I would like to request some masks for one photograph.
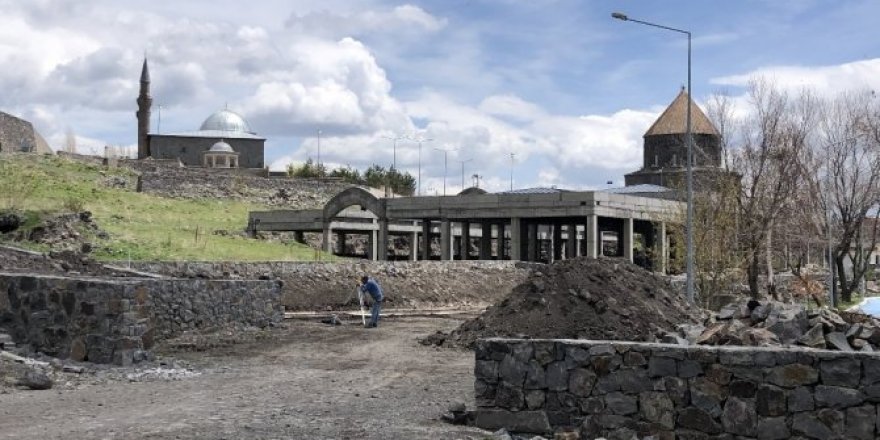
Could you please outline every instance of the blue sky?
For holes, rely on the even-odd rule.
[[[63,144],[66,131],[75,132],[80,150],[102,152],[104,145],[130,147],[135,144],[134,102],[143,53],[150,57],[155,106],[162,105],[162,132],[194,130],[212,112],[227,105],[245,116],[257,132],[267,137],[267,161],[276,168],[317,155],[316,130],[322,130],[322,160],[330,165],[391,165],[393,153],[389,136],[406,135],[433,138],[422,150],[423,190],[432,194],[443,190],[443,154],[433,148],[457,149],[448,155],[447,192],[460,190],[462,160],[467,160],[465,175],[481,174],[483,186],[495,191],[508,188],[512,151],[515,186],[605,187],[608,179],[622,185],[624,173],[640,168],[641,136],[686,81],[686,40],[682,35],[610,19],[610,12],[621,11],[633,18],[689,29],[693,34],[693,90],[698,103],[719,90],[740,97],[747,79],[762,74],[786,88],[814,86],[821,95],[848,89],[880,88],[880,69],[876,25],[880,3],[872,0],[830,1],[699,1],[449,0],[397,2],[380,0],[254,1],[243,7],[240,1],[145,2],[42,0],[26,1],[0,0],[4,15],[0,29],[0,63],[14,68],[0,70],[0,109],[32,120],[56,148]],[[416,174],[419,161],[418,145],[403,140],[397,147],[398,167]],[[154,108],[153,128],[157,129],[158,108]]]

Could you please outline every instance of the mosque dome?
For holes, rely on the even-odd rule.
[[[214,113],[207,118],[202,124],[200,128],[201,131],[211,130],[233,132],[253,133],[250,126],[243,116],[229,110],[225,109]]]
[[[228,153],[233,153],[234,151],[232,147],[227,143],[223,141],[220,141],[214,144],[213,144],[209,151],[209,152]]]

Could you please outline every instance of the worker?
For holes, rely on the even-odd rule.
[[[380,316],[381,307],[384,297],[382,290],[378,283],[373,279],[366,275],[361,278],[361,283],[359,287],[360,291],[365,294],[368,293],[372,299],[371,317],[370,321],[366,324],[366,328],[373,328],[377,327]]]

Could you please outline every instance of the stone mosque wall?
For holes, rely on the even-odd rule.
[[[681,346],[662,344],[601,341],[488,339],[479,341],[475,351],[475,424],[485,429],[548,434],[560,427],[579,429],[581,438],[631,439],[652,435],[657,439],[880,439],[880,354],[785,348]]]

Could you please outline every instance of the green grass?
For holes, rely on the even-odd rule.
[[[0,155],[0,210],[16,210],[26,214],[26,228],[31,228],[47,215],[85,210],[91,211],[99,227],[110,234],[109,240],[93,239],[96,246],[94,257],[100,260],[255,260],[328,260],[334,257],[298,243],[269,242],[232,235],[228,236],[214,235],[214,230],[225,230],[233,233],[243,230],[246,225],[248,211],[269,208],[262,205],[238,201],[210,199],[200,200],[172,199],[134,192],[135,174],[124,168],[112,169],[55,156]],[[127,189],[109,188],[103,181],[114,176],[128,179]],[[14,244],[37,250],[47,250],[35,245],[18,242]]]

